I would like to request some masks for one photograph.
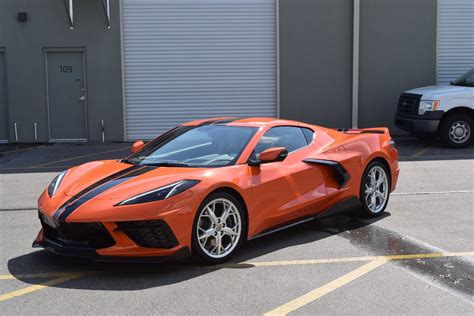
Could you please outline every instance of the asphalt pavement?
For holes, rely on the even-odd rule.
[[[86,161],[122,157],[129,153],[130,143],[93,144],[43,144],[18,148],[11,146],[0,147],[0,305],[3,314],[178,314],[227,315],[296,314],[303,315],[326,314],[386,314],[461,315],[472,314],[474,305],[474,148],[452,150],[443,148],[434,141],[421,142],[410,138],[397,139],[401,160],[401,171],[397,190],[392,194],[385,215],[375,219],[360,219],[350,214],[307,223],[247,243],[229,263],[221,266],[200,266],[188,261],[159,264],[108,264],[61,257],[31,248],[31,243],[40,229],[35,208],[37,197],[58,171]]]

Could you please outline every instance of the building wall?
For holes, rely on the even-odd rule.
[[[50,48],[85,48],[86,54],[88,129],[89,141],[101,141],[100,121],[105,119],[106,141],[123,141],[123,112],[121,75],[119,9],[118,0],[111,0],[111,30],[107,29],[100,0],[86,0],[74,1],[74,29],[70,30],[63,1],[51,0],[0,0],[0,47],[5,49],[7,76],[8,106],[10,141],[14,141],[13,123],[17,122],[19,142],[34,142],[33,123],[38,123],[38,141],[48,142],[48,120],[46,98],[45,68],[43,50]],[[17,12],[28,12],[28,22],[17,22]]]
[[[280,114],[282,118],[299,120],[310,123],[321,124],[332,127],[351,127],[352,65],[352,32],[353,0],[280,0],[279,16],[280,24]]]
[[[393,121],[398,99],[400,93],[407,89],[436,84],[436,40],[437,0],[361,0],[360,23],[360,39],[359,114],[359,127],[380,126],[389,126],[392,133],[397,134],[401,132],[394,126]]]
[[[351,127],[352,99],[352,82],[353,0],[280,0],[280,114],[282,118],[289,118],[332,127]],[[361,0],[360,16],[359,107],[359,127],[380,126],[389,126],[394,134],[400,133],[393,123],[398,98],[401,92],[407,89],[434,84],[436,72],[436,27],[437,5],[436,0]]]

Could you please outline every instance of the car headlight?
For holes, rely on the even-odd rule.
[[[59,173],[52,181],[48,187],[48,194],[51,198],[54,195],[61,183],[67,171],[62,171],[64,172]]]
[[[419,115],[423,115],[426,111],[433,111],[437,110],[440,104],[440,101],[436,100],[432,101],[428,101],[422,100],[420,103],[418,113]]]
[[[182,180],[177,182],[140,194],[125,200],[117,204],[117,206],[126,205],[137,204],[155,201],[162,200],[169,198],[178,194],[194,186],[200,182],[199,180]]]

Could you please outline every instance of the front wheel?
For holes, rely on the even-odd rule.
[[[360,199],[362,206],[363,215],[370,217],[380,216],[384,211],[388,203],[390,192],[390,177],[387,169],[384,164],[378,161],[374,161],[368,165],[362,177],[360,193]]]
[[[218,192],[211,195],[204,200],[197,212],[193,227],[192,246],[193,257],[198,261],[207,263],[216,264],[224,262],[230,258],[237,250],[244,241],[246,230],[246,220],[242,205],[233,195],[223,192]]]
[[[474,128],[474,121],[469,115],[462,113],[455,113],[451,114],[441,122],[439,133],[441,138],[446,146],[453,148],[464,148],[470,145],[472,141],[472,131]]]

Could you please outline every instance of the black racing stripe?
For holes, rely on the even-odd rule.
[[[138,166],[136,167],[140,167],[134,171],[131,172],[123,175],[117,178],[118,179],[125,179],[127,180],[138,176],[148,172],[157,168],[158,167],[150,166]]]
[[[150,171],[157,168],[148,166],[140,167],[136,167],[140,169],[135,170],[117,177],[101,185],[97,186],[93,189],[87,193],[81,196],[72,203],[67,206],[63,212],[59,215],[58,220],[61,221],[65,221],[67,217],[79,207],[91,199],[111,188],[120,184],[126,181]]]
[[[218,120],[207,120],[209,121],[205,121],[195,126],[201,126],[210,125],[214,123],[220,121]]]
[[[239,120],[239,118],[235,117],[231,118],[225,119],[215,121],[215,122],[210,125],[222,125],[227,124],[233,122],[237,120]]]
[[[82,190],[78,193],[73,196],[63,204],[61,206],[55,213],[52,218],[57,218],[61,213],[61,209],[72,202],[78,199],[82,196],[88,192],[105,183],[117,177],[120,177],[129,173],[135,170],[140,167],[133,165],[120,171],[112,174],[98,181]]]

